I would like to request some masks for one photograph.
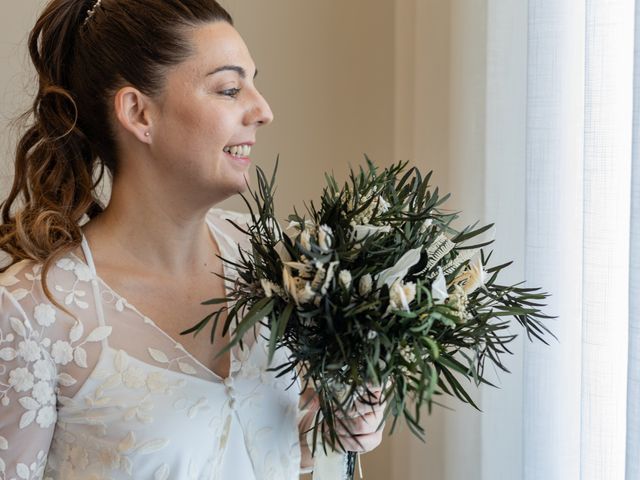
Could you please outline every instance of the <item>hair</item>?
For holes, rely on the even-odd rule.
[[[193,51],[187,35],[188,29],[208,22],[223,21],[233,25],[232,16],[214,0],[52,0],[47,5],[29,35],[28,50],[39,80],[37,94],[30,109],[20,117],[28,122],[26,130],[17,143],[15,158],[15,174],[9,195],[0,205],[0,249],[10,255],[10,263],[0,269],[0,273],[21,260],[29,259],[43,264],[43,285],[46,296],[55,303],[46,284],[47,273],[53,261],[78,246],[83,238],[79,222],[87,215],[90,219],[103,211],[96,189],[107,170],[113,179],[118,169],[112,98],[119,88],[129,84],[149,96],[161,94],[167,69],[186,59]]]

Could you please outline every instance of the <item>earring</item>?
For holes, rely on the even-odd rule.
[[[150,132],[146,131],[144,135],[147,137],[151,136],[150,135]]]

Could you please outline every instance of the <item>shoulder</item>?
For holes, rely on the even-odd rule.
[[[42,279],[45,274],[43,264],[29,260],[19,261],[0,274],[0,290],[2,294],[2,307],[12,312],[20,312],[26,318],[30,319],[43,327],[50,327],[54,323],[53,319],[59,319],[61,322],[55,322],[59,328],[63,324],[70,325],[74,323],[73,317],[58,307],[63,306],[74,315],[80,313],[88,308],[92,291],[90,287],[91,273],[89,269],[83,262],[71,255],[67,254],[53,261],[46,274],[46,282]],[[46,293],[47,289],[50,293],[51,299]]]

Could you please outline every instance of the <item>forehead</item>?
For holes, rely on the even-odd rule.
[[[244,40],[233,26],[223,21],[218,21],[191,28],[190,39],[193,50],[192,54],[185,62],[186,66],[198,71],[205,69],[209,71],[216,67],[227,64],[234,64],[242,66],[250,72],[253,68],[253,61]]]

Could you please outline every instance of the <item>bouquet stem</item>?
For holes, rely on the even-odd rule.
[[[313,480],[354,480],[356,465],[358,462],[358,452],[351,452],[343,453],[341,452],[332,451],[325,453],[319,451],[316,457],[313,475]]]
[[[357,461],[357,452],[351,451],[347,453],[346,465],[345,480],[354,480],[355,476],[355,469]]]

